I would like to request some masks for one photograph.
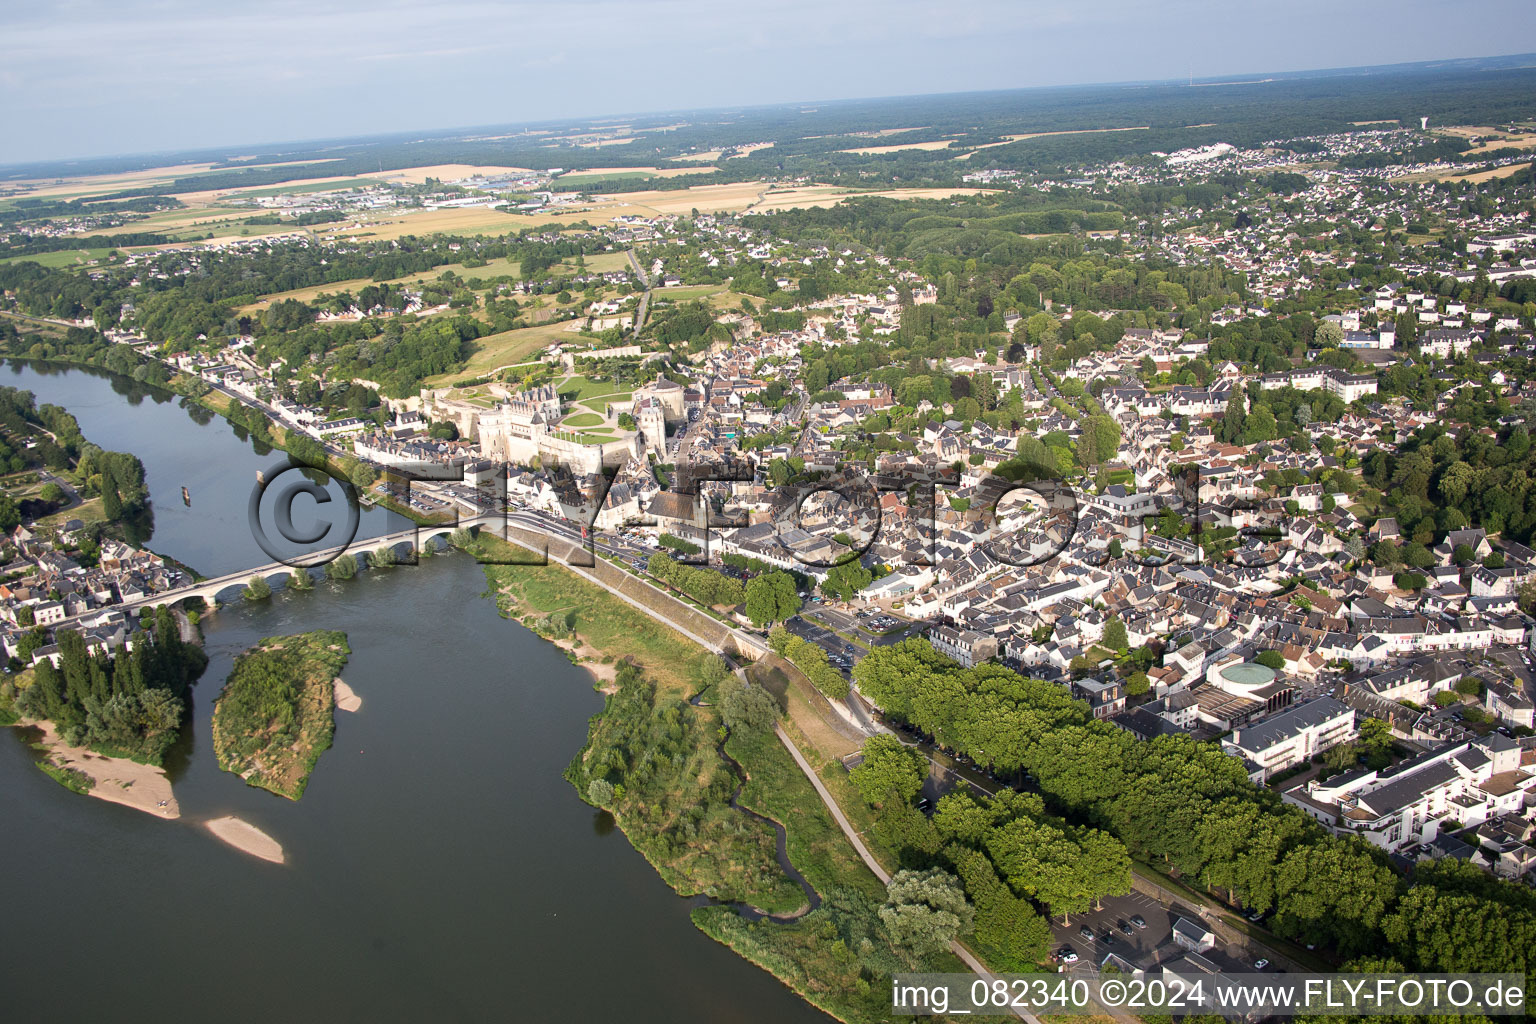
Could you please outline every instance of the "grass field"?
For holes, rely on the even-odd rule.
[[[602,416],[596,413],[577,413],[568,416],[561,422],[561,426],[568,428],[595,427],[601,425],[604,421]]]
[[[0,263],[34,262],[46,267],[55,268],[62,268],[104,258],[111,250],[106,248],[61,250],[33,255],[11,257],[0,259]]]
[[[749,208],[753,213],[796,208],[832,207],[857,196],[874,196],[898,199],[936,199],[983,194],[994,190],[970,188],[927,188],[895,189],[866,192],[854,192],[838,187],[823,185],[810,185],[766,193],[761,200],[753,203]]]
[[[425,387],[441,387],[458,380],[481,376],[501,367],[521,363],[533,354],[554,342],[571,336],[565,329],[569,322],[556,322],[489,335],[469,343],[473,353],[463,369],[440,375],[424,382]]]
[[[408,235],[427,235],[438,233],[471,235],[476,234],[500,235],[559,222],[580,220],[583,216],[576,214],[553,214],[534,216],[507,214],[488,208],[470,208],[425,211],[409,214],[391,212],[376,220],[359,218],[362,227],[343,226],[336,234],[384,240],[396,239]]]
[[[590,254],[584,256],[584,267],[578,267],[573,260],[562,262],[554,272],[571,274],[584,273],[604,273],[627,269],[629,265],[627,254],[623,251]]]
[[[485,565],[485,572],[504,614],[545,616],[554,611],[571,611],[575,617],[575,630],[586,643],[610,655],[631,657],[655,683],[680,695],[688,694],[695,667],[705,656],[705,652],[689,640],[639,610],[556,565]],[[511,550],[503,542],[490,538],[499,553]],[[534,557],[530,553],[517,549],[510,557]]]

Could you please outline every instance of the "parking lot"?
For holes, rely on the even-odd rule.
[[[827,653],[829,661],[836,667],[846,672],[851,668],[859,652],[849,643],[832,631],[801,616],[795,616],[785,622],[786,628],[792,633],[823,648]]]
[[[812,607],[807,610],[806,614],[850,635],[855,636],[863,647],[883,646],[898,643],[912,635],[921,635],[926,624],[910,622],[876,612],[862,612],[856,615],[826,607]]]

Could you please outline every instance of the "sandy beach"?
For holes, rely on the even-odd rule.
[[[579,661],[578,667],[585,669],[592,675],[595,683],[600,684],[604,692],[613,692],[616,686],[617,663],[602,664],[603,652],[578,638],[558,638],[542,637],[562,649],[587,660]]]
[[[91,796],[137,809],[167,819],[180,817],[179,807],[163,769],[122,758],[109,757],[83,748],[70,746],[64,743],[51,722],[27,723],[43,732],[43,743],[53,764],[85,773],[95,781],[89,792]]]
[[[227,816],[206,821],[205,826],[220,840],[241,851],[273,863],[283,864],[286,856],[280,843],[259,829],[238,817]]]
[[[350,686],[339,677],[333,680],[334,699],[336,707],[340,710],[350,712],[356,712],[360,710],[364,700],[354,692]]]

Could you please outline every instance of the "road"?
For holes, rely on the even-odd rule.
[[[652,292],[652,286],[648,276],[640,264],[633,249],[629,249],[626,253],[632,268],[642,284],[644,291],[637,308],[634,324],[634,335],[638,336],[645,323]]]
[[[787,749],[797,765],[810,782],[851,845],[868,867],[882,883],[889,883],[891,876],[879,863],[865,845],[815,771],[781,725],[775,725],[775,733]],[[950,944],[951,951],[964,962],[973,973],[990,981],[996,977],[964,946],[957,941]],[[1015,1008],[1016,1016],[1033,1024],[1041,1024],[1036,1016]]]

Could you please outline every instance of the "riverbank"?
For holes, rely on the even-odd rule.
[[[910,967],[891,946],[877,912],[885,896],[884,884],[865,865],[787,749],[769,732],[731,731],[722,752],[741,767],[738,775],[715,748],[720,720],[716,709],[689,705],[686,696],[720,680],[684,672],[687,663],[724,665],[721,660],[611,593],[551,560],[546,566],[484,566],[490,590],[504,616],[535,624],[553,614],[565,615],[579,643],[618,661],[618,681],[601,714],[592,718],[587,742],[566,773],[585,801],[610,811],[628,840],[679,894],[695,893],[704,877],[732,881],[732,887],[707,890],[714,901],[693,911],[692,920],[701,931],[768,972],[803,999],[836,1018],[854,1024],[889,1020],[888,976]],[[774,864],[773,875],[761,874],[773,855],[764,843],[718,842],[721,824],[735,832],[761,824],[742,810],[784,827],[788,859],[823,901],[804,914],[805,896]],[[602,769],[620,749],[644,753],[645,777]],[[947,951],[928,959],[921,969],[959,972],[965,966]],[[742,898],[740,886],[754,870],[758,887],[772,880],[772,887],[754,897]],[[739,901],[769,912],[756,920],[725,903]],[[657,782],[673,758],[683,759],[684,773]],[[742,784],[735,802],[724,786],[733,778]],[[687,799],[686,817],[673,802],[678,795]],[[818,768],[841,771],[835,760]]]
[[[22,720],[16,727],[38,732],[39,737],[33,744],[45,753],[46,762],[66,773],[76,773],[89,779],[88,795],[167,819],[180,818],[180,811],[169,780],[163,768],[119,757],[112,757],[81,747],[70,746],[64,742],[51,722]]]

